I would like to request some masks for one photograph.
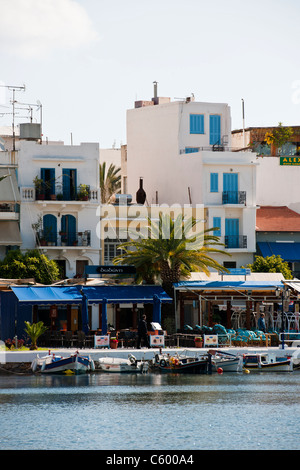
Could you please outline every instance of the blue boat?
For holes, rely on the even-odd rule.
[[[50,350],[48,355],[41,358],[37,357],[31,364],[31,368],[33,372],[49,373],[62,374],[80,374],[95,370],[94,361],[88,356],[84,356],[78,353],[78,352],[69,356],[65,357],[52,354],[51,355]]]

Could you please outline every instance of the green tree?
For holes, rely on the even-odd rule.
[[[286,143],[287,143],[293,134],[293,132],[292,128],[288,127],[283,127],[282,123],[280,121],[277,128],[276,128],[271,132],[267,132],[265,135],[265,139],[268,145],[274,144],[273,145],[278,149],[279,149]]]
[[[101,203],[104,204],[109,202],[111,197],[115,194],[120,192],[121,186],[121,177],[120,173],[121,169],[113,164],[110,165],[106,172],[106,162],[103,162],[103,164],[100,164],[100,183]]]
[[[122,250],[121,254],[114,259],[114,264],[129,264],[135,266],[142,279],[146,281],[160,279],[165,290],[171,295],[173,291],[172,284],[178,282],[183,278],[188,278],[192,272],[202,271],[209,275],[211,267],[212,268],[222,272],[227,272],[227,269],[220,265],[216,260],[212,258],[212,254],[220,253],[228,255],[225,251],[221,250],[219,246],[224,246],[216,236],[209,233],[215,229],[209,229],[196,234],[190,235],[197,222],[192,218],[187,221],[181,221],[181,215],[174,221],[167,215],[160,214],[159,218],[159,222],[154,222],[148,219],[147,236],[136,240],[131,240],[120,244],[118,248]]]
[[[273,255],[265,257],[259,256],[255,256],[255,260],[253,264],[248,264],[246,267],[251,269],[251,272],[262,272],[277,273],[281,273],[285,279],[293,279],[292,273],[289,267],[288,263],[283,260],[280,255]]]
[[[37,346],[37,341],[40,336],[49,328],[43,325],[45,324],[41,321],[37,323],[32,323],[32,324],[27,321],[25,321],[25,328],[24,330],[31,340],[31,343],[30,350],[34,350],[38,349]]]
[[[118,248],[122,250],[120,255],[113,260],[114,264],[129,265],[135,266],[137,270],[139,281],[152,282],[161,281],[162,286],[172,299],[174,295],[173,284],[185,278],[189,278],[192,272],[204,272],[209,276],[211,268],[223,272],[229,272],[210,255],[220,253],[231,256],[219,248],[224,245],[220,242],[218,237],[210,233],[214,228],[203,231],[192,236],[192,230],[196,227],[196,222],[193,218],[183,221],[179,215],[174,222],[168,215],[159,214],[159,222],[154,222],[148,219],[147,233],[142,238],[122,243]],[[164,323],[170,331],[174,328],[174,305],[167,304],[162,307]]]
[[[46,255],[42,254],[37,250],[29,250],[23,254],[20,250],[11,250],[1,262],[0,260],[0,277],[8,279],[21,279],[34,278],[36,282],[44,284],[50,284],[55,281],[60,279],[60,272],[57,263],[53,260],[49,260]]]

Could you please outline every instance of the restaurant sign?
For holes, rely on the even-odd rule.
[[[284,157],[280,157],[280,165],[287,166],[300,166],[300,156],[288,156]]]

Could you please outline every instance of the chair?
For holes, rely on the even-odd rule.
[[[86,336],[84,332],[80,330],[77,333],[77,347],[80,348],[84,348],[85,346],[86,340]]]
[[[73,347],[73,342],[74,340],[72,331],[66,331],[65,334],[64,338],[65,346],[69,348],[69,347]]]
[[[52,335],[52,346],[55,347],[63,346],[63,343],[64,339],[62,333],[59,331],[54,331]]]

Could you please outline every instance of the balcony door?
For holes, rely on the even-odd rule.
[[[75,169],[63,169],[63,199],[66,201],[72,200],[76,200],[77,192],[77,170]]]
[[[49,244],[53,244],[56,245],[57,243],[57,220],[55,216],[51,214],[47,214],[43,216],[43,232],[45,241]]]
[[[69,215],[63,215],[61,219],[61,237],[62,242],[66,243],[67,246],[71,246],[75,244],[77,239],[76,226],[76,218],[72,215],[67,214]]]
[[[239,219],[235,218],[228,218],[226,219],[225,220],[225,242],[226,248],[239,248]]]
[[[223,201],[229,204],[237,204],[238,202],[238,173],[223,173]]]

